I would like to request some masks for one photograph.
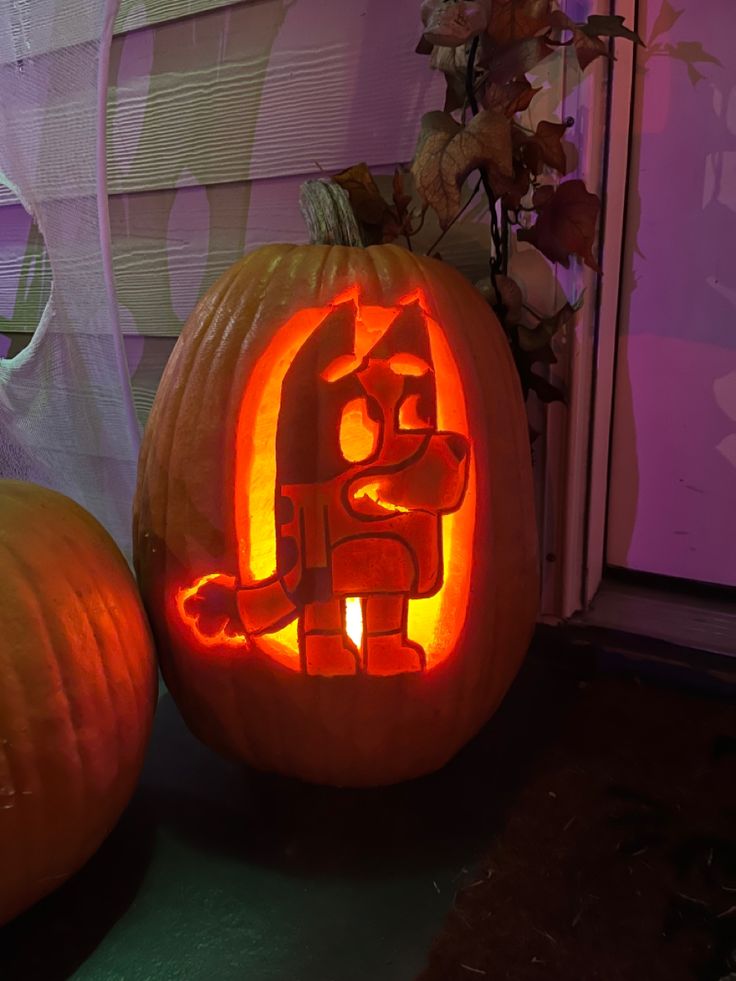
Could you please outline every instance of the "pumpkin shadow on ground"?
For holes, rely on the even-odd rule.
[[[265,775],[219,758],[188,732],[169,694],[159,703],[158,730],[148,776],[159,823],[200,851],[220,854],[236,862],[266,866],[289,875],[317,878],[344,875],[370,878],[468,863],[503,824],[517,794],[563,723],[573,691],[568,672],[550,668],[540,658],[529,657],[499,710],[474,740],[441,770],[429,776],[386,788],[352,790],[315,786],[284,778]]]
[[[155,828],[147,801],[142,795],[136,795],[115,828],[97,852],[80,871],[60,888],[0,929],[0,978],[4,981],[64,981],[71,978],[130,905],[136,896],[153,852]]]

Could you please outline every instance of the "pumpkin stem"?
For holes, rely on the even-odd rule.
[[[311,179],[301,185],[299,197],[299,205],[307,227],[311,244],[344,245],[362,247],[364,243],[346,191],[333,181],[322,179]]]

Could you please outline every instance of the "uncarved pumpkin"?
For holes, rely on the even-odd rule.
[[[152,638],[132,574],[113,540],[92,516],[61,494],[30,484],[0,480],[0,789],[0,922],[6,921],[60,885],[92,855],[115,824],[136,785],[151,727],[157,683]]]
[[[273,245],[259,249],[234,265],[206,295],[187,323],[167,365],[144,436],[134,517],[134,549],[139,582],[153,625],[168,686],[193,731],[217,750],[262,768],[325,783],[361,786],[394,782],[438,768],[487,720],[510,685],[528,644],[537,608],[537,563],[529,443],[520,387],[504,334],[485,301],[454,269],[394,246],[346,247]]]

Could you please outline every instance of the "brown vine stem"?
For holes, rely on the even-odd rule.
[[[544,319],[543,315],[527,304],[522,302],[522,308],[530,313],[540,321]]]
[[[447,226],[440,234],[435,241],[427,251],[426,255],[431,256],[434,251],[451,228],[465,212],[474,199],[481,187],[482,181],[479,180],[470,195],[468,199],[451,220]]]
[[[488,200],[489,212],[491,223],[491,236],[493,248],[489,261],[489,266],[491,282],[498,297],[496,278],[498,274],[505,274],[507,269],[506,243],[499,225],[496,207],[496,197],[494,193],[486,169],[480,167],[481,182]],[[479,106],[474,87],[475,62],[480,38],[478,34],[472,40],[468,55],[465,78],[466,100],[474,117],[479,111]],[[502,309],[498,308],[497,312],[502,319]]]

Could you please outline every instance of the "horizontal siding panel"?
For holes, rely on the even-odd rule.
[[[240,0],[121,0],[114,28],[116,34],[120,34],[170,20],[185,18],[204,12],[232,5]]]
[[[297,187],[285,191],[283,208],[269,216],[262,215],[258,223],[265,230],[260,240],[251,243],[246,236],[252,193],[251,186],[246,182],[207,188],[185,188],[111,198],[111,227],[117,292],[124,332],[175,337],[199,298],[235,260],[241,257],[249,244],[255,245],[285,237],[295,238],[299,231],[298,207],[288,208]]]
[[[92,39],[87,16],[83,15],[79,0],[70,0],[62,29],[53,24],[52,16],[54,5],[50,0],[41,0],[39,10],[35,10],[36,26],[34,33],[29,36],[20,5],[10,28],[0,40],[0,64],[15,60],[17,47],[22,43],[24,57],[36,56],[81,44]],[[121,0],[114,28],[116,35],[122,35],[164,22],[183,18],[228,7],[238,2],[243,6],[259,0]],[[0,208],[18,203],[18,197],[10,188],[0,183]],[[125,37],[120,37],[113,41],[112,59],[125,45]],[[43,15],[48,9],[48,16]],[[109,111],[113,108],[112,100]]]
[[[208,187],[191,187],[111,197],[110,210],[113,261],[123,333],[175,337],[199,298],[234,261],[257,246],[277,241],[305,242],[307,232],[297,203],[301,176],[276,181],[244,182]],[[0,332],[32,332],[37,325],[50,292],[51,271],[40,234],[21,205],[5,209],[0,227]]]
[[[110,202],[114,266],[122,326],[126,335],[176,336],[198,299],[235,260],[258,246],[274,242],[305,242],[307,232],[297,203],[302,176],[201,187],[189,187],[113,197]],[[48,297],[51,275],[40,237],[22,207],[5,210],[0,227],[0,331],[25,332],[34,330]],[[474,280],[485,274],[489,245],[488,222],[482,205],[471,207],[444,237],[439,247],[442,257]],[[427,249],[440,233],[430,214],[415,247],[420,252]],[[388,195],[390,175],[378,178]]]
[[[108,187],[111,194],[235,182],[309,173],[319,166],[330,172],[362,160],[377,165],[409,160],[413,154],[420,113],[438,103],[440,80],[430,71],[427,60],[412,53],[417,35],[417,12],[413,5],[376,0],[358,2],[325,4],[320,0],[265,0],[231,6],[140,30],[114,39],[111,57],[108,123]],[[68,174],[48,175],[41,193],[49,198],[78,196],[93,189],[75,185]],[[84,106],[59,106],[48,120],[48,140],[55,141],[54,128],[74,126],[74,113],[86,111]],[[0,206],[17,203],[12,193],[0,188]]]
[[[289,6],[280,0],[265,0],[261,4],[230,7],[184,21],[168,23],[115,40],[113,48],[108,153],[110,190],[115,193],[172,187],[187,183],[211,184],[306,173],[319,165],[330,171],[360,160],[382,165],[412,158],[420,113],[438,102],[438,82],[425,59],[413,54],[418,31],[416,7],[387,0],[324,4],[323,0],[298,0]]]
[[[32,0],[32,4],[15,3],[7,14],[0,18],[0,65],[15,61],[19,52],[24,58],[37,57],[94,40],[98,25],[90,22],[86,0],[65,0],[63,22],[58,18],[56,0]],[[170,20],[183,18],[249,0],[121,0],[114,27],[115,34],[120,34]],[[30,30],[30,13],[33,9],[33,30]]]

